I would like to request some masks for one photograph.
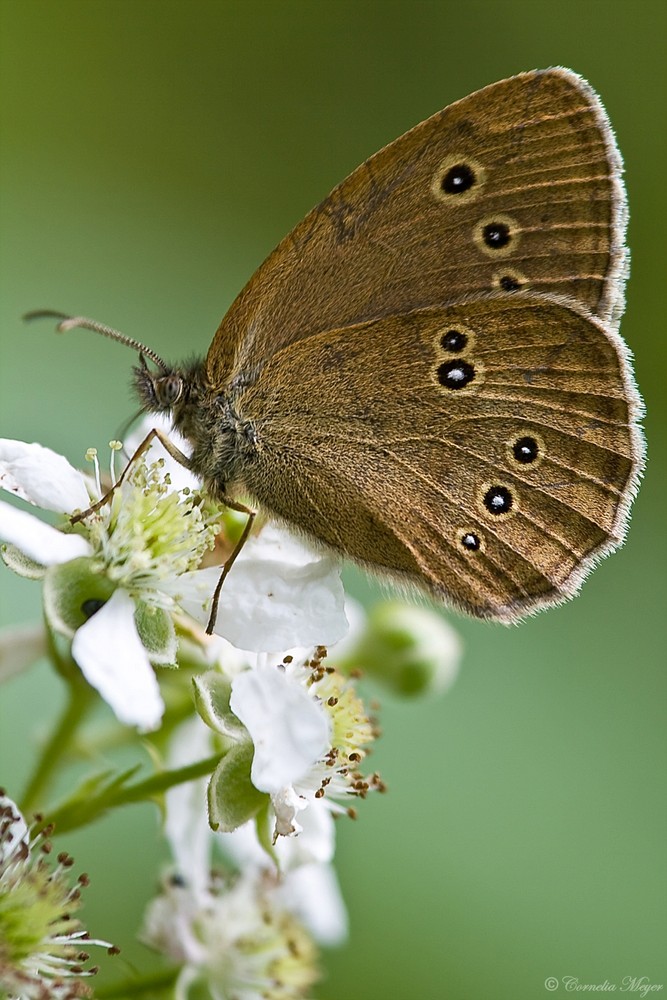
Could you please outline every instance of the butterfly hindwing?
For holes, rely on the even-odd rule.
[[[573,592],[596,558],[620,544],[640,464],[639,403],[620,338],[581,310],[560,301],[521,293],[515,296],[494,294],[448,307],[417,310],[318,335],[289,345],[268,362],[255,385],[240,399],[245,417],[253,422],[259,444],[258,455],[246,478],[246,487],[256,503],[362,564],[411,582],[478,615],[508,619]]]

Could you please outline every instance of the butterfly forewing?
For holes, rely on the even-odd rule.
[[[621,162],[604,110],[588,84],[566,69],[531,72],[492,85],[444,109],[368,159],[303,220],[268,258],[231,307],[216,333],[206,361],[208,382],[232,407],[252,452],[231,488],[267,511],[373,570],[416,585],[479,616],[510,620],[574,593],[595,560],[621,543],[643,459],[643,443],[637,424],[640,406],[624,345],[617,334],[627,263],[624,241],[626,211]]]
[[[432,116],[362,164],[294,229],[260,268],[224,317],[207,356],[207,369],[212,385],[223,386],[235,375],[259,371],[264,361],[288,344],[331,329],[493,291],[530,290],[569,297],[607,321],[615,317],[620,308],[625,267],[623,244],[625,217],[620,160],[603,109],[588,85],[568,70],[531,72],[494,84]]]

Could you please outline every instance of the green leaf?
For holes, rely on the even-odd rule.
[[[104,604],[113,594],[115,587],[102,571],[97,571],[92,560],[87,557],[80,557],[62,564],[50,566],[46,572],[44,586],[44,606],[47,622],[52,629],[71,639],[78,628],[87,621],[96,605]]]
[[[136,602],[135,621],[140,639],[152,663],[160,665],[167,665],[176,666],[177,642],[173,621],[168,612],[161,608],[152,607],[142,602]]]
[[[208,788],[209,824],[214,831],[231,832],[255,816],[268,801],[268,795],[257,790],[251,781],[250,774],[254,751],[252,741],[246,740],[234,745],[222,759],[211,777]]]
[[[55,823],[59,834],[91,823],[101,817],[109,809],[115,805],[119,792],[126,787],[140,768],[141,764],[137,764],[120,772],[116,772],[110,769],[84,779],[67,799],[59,804],[55,810],[49,812],[48,819]]]
[[[44,625],[41,621],[41,623],[11,626],[0,629],[0,682],[4,681],[27,668],[48,654],[47,634]]]
[[[214,671],[209,671],[193,678],[195,710],[210,728],[235,742],[248,740],[248,735],[246,728],[230,709],[231,684],[224,676]]]
[[[88,824],[112,808],[144,801],[159,801],[164,792],[177,785],[210,775],[219,762],[220,755],[216,754],[181,768],[155,773],[133,784],[128,783],[142,765],[137,765],[117,774],[109,771],[85,780],[68,799],[53,812],[48,813],[48,818],[57,823],[59,833]]]

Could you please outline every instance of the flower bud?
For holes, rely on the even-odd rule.
[[[405,696],[444,692],[452,684],[457,674],[463,647],[457,633],[437,612],[395,601],[378,603],[369,613],[365,630],[354,648],[346,654],[344,668],[361,668],[365,674],[378,679],[396,693]]]

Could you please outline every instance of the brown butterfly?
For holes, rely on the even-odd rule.
[[[617,332],[629,259],[623,242],[627,215],[621,160],[604,109],[589,85],[567,69],[530,72],[489,86],[436,114],[364,162],[287,236],[254,275],[222,321],[204,362],[173,368],[136,341],[78,317],[61,325],[87,325],[125,341],[142,353],[135,384],[145,410],[168,413],[194,450],[186,463],[215,497],[239,508],[241,499],[371,570],[411,585],[479,617],[509,621],[572,596],[597,560],[621,544],[643,462],[643,439],[637,422],[642,411],[626,347]]]

